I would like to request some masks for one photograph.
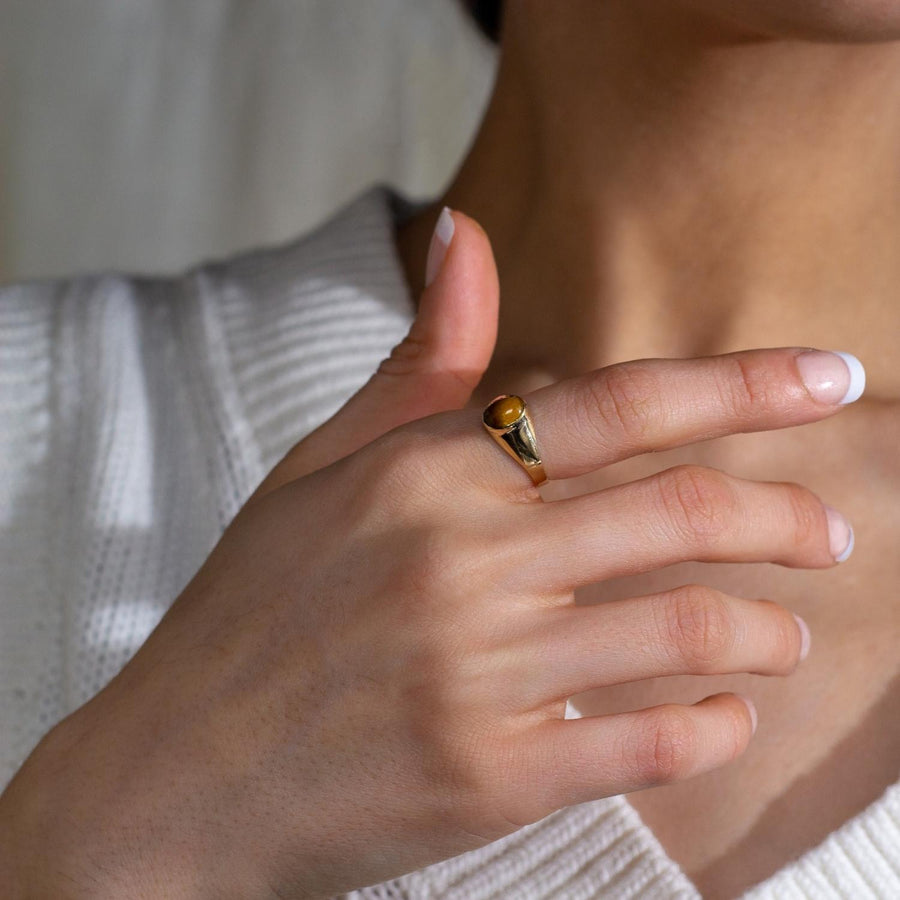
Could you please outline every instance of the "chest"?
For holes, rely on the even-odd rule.
[[[721,441],[631,461],[565,488],[578,493],[638,478],[683,461],[715,466],[738,476],[763,480],[798,481],[847,514],[856,531],[856,550],[847,562],[830,570],[804,571],[763,564],[706,565],[689,563],[583,588],[575,602],[585,605],[647,594],[691,582],[708,584],[734,596],[772,599],[804,617],[812,632],[811,654],[790,677],[770,677],[748,674],[657,678],[593,690],[572,699],[584,715],[598,715],[642,708],[665,702],[691,703],[719,691],[738,691],[753,698],[759,713],[759,728],[747,751],[729,765],[683,782],[633,793],[627,798],[671,858],[678,863],[706,900],[731,900],[816,844],[878,798],[900,775],[900,606],[895,587],[900,581],[900,479],[892,446],[860,443],[853,447],[830,446],[826,436],[840,433],[828,422],[816,426],[823,438],[819,443],[798,431],[728,438],[746,445],[738,453]]]

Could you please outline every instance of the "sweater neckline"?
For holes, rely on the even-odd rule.
[[[287,245],[249,254],[221,267],[226,289],[212,292],[214,307],[205,310],[206,325],[219,347],[223,383],[229,394],[227,401],[248,457],[256,461],[260,480],[299,438],[333,414],[365,381],[394,344],[403,337],[416,312],[413,297],[401,263],[395,237],[396,226],[422,206],[381,183],[356,198],[311,234]],[[886,788],[878,798],[807,851],[743,893],[739,900],[762,900],[766,898],[885,898],[900,897],[900,780]],[[353,363],[346,362],[336,383],[334,373],[294,363],[298,381],[306,381],[286,392],[287,378],[261,377],[256,358],[263,348],[267,357],[289,359],[300,332],[272,325],[294,316],[301,323],[312,285],[323,279],[316,260],[327,257],[327,283],[340,285],[352,292],[353,312],[333,320],[331,335],[336,345],[362,346]],[[561,810],[553,816],[570,817],[582,839],[591,842],[591,830],[585,827],[585,808],[603,808],[618,818],[617,826],[636,840],[643,866],[655,873],[644,881],[665,881],[669,895],[700,900],[700,894],[678,864],[669,855],[624,794]],[[261,291],[247,301],[234,283],[254,279],[254,273],[264,267],[270,275],[274,267],[291,287],[282,298],[261,309]],[[538,832],[519,841],[538,843]],[[360,335],[364,330],[371,335],[360,345]],[[273,420],[272,407],[278,408],[279,417]]]

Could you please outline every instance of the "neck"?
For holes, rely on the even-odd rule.
[[[442,201],[479,219],[493,241],[502,287],[500,334],[492,368],[496,376],[553,380],[624,359],[652,356],[697,356],[756,346],[800,345],[849,350],[864,359],[869,375],[868,396],[900,397],[893,347],[900,320],[900,43],[859,44],[813,43],[753,36],[681,11],[644,11],[644,3],[580,0],[555,5],[523,1],[509,6],[497,85],[479,136]],[[406,262],[423,258],[432,213],[399,237]],[[418,262],[408,266],[414,284],[422,277]]]

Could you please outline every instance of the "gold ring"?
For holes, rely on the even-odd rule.
[[[525,469],[536,486],[547,480],[534,432],[534,427],[523,399],[516,395],[500,395],[490,402],[484,410],[482,419],[485,429],[497,443]]]

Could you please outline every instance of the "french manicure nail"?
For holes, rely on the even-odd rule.
[[[430,244],[428,252],[426,265],[425,288],[429,287],[437,277],[455,231],[455,224],[449,208],[445,206],[440,213]]]
[[[793,614],[801,633],[801,640],[800,661],[805,660],[808,656],[811,644],[811,637],[809,628],[806,622],[800,616]]]
[[[755,734],[758,723],[758,714],[755,705],[751,699],[740,693],[735,693],[747,706],[751,717],[752,725],[752,733]]]
[[[813,397],[821,402],[842,405],[853,402],[861,396],[865,387],[866,376],[864,368],[859,359],[851,354],[839,351],[822,351],[814,350],[801,353],[795,359],[802,379],[807,389]]]
[[[853,530],[843,515],[835,509],[826,505],[825,507],[827,518],[829,538],[829,549],[836,562],[840,563],[845,561],[852,553],[855,542]]]

